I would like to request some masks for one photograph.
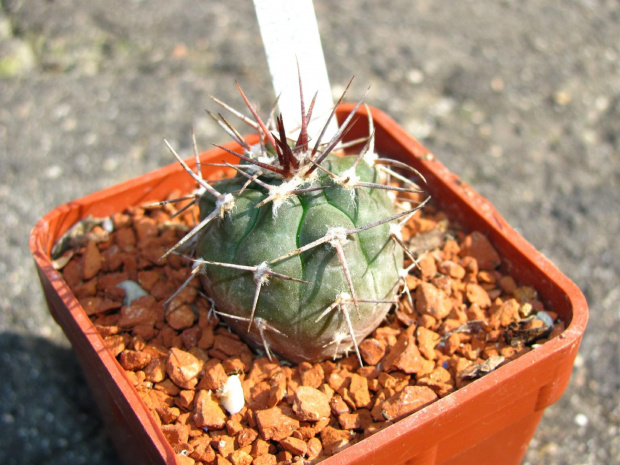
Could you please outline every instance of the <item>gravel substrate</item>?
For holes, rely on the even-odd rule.
[[[511,276],[500,273],[501,257],[482,233],[462,231],[431,206],[417,212],[402,230],[403,240],[419,265],[408,260],[399,303],[372,335],[359,343],[360,362],[352,346],[350,356],[321,362],[291,365],[259,350],[258,354],[227,328],[197,278],[177,293],[190,274],[192,262],[180,255],[161,256],[180,240],[196,219],[196,210],[173,216],[177,208],[170,205],[150,209],[134,208],[105,220],[88,220],[80,225],[80,234],[70,234],[57,253],[55,263],[111,351],[118,360],[183,464],[234,464],[317,463],[529,351],[564,331],[564,324],[538,300],[535,288],[518,286]],[[235,383],[240,387],[238,400],[232,399]]]

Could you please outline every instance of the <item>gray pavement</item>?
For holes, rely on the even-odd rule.
[[[550,0],[382,1],[314,0],[333,87],[340,91],[353,74],[356,78],[351,96],[359,96],[370,83],[369,104],[384,110],[497,207],[508,221],[580,286],[590,303],[591,317],[570,385],[562,400],[548,409],[524,462],[528,464],[620,464],[620,374],[619,370],[620,292],[620,6],[615,0],[558,2]],[[148,1],[2,0],[0,16],[0,464],[112,464],[117,462],[69,344],[47,312],[27,245],[30,229],[44,213],[63,203],[172,162],[161,140],[165,137],[183,153],[190,154],[192,126],[203,149],[226,139],[202,110],[212,107],[208,93],[238,105],[234,79],[266,110],[272,101],[269,76],[251,2]]]

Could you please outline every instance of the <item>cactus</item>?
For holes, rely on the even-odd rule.
[[[394,170],[401,169],[418,172],[394,160],[379,158],[374,152],[374,128],[369,111],[369,135],[362,150],[356,155],[340,156],[342,140],[364,98],[357,105],[332,139],[323,144],[322,133],[314,143],[309,140],[307,126],[311,119],[314,99],[306,113],[300,81],[302,123],[297,141],[289,142],[281,116],[263,122],[238,85],[239,90],[252,115],[252,120],[214,98],[221,105],[258,131],[261,136],[260,144],[250,146],[223,116],[213,117],[243,149],[242,154],[220,147],[240,159],[239,165],[224,164],[236,170],[235,177],[213,182],[202,179],[199,165],[195,174],[168,144],[176,158],[198,183],[199,188],[192,197],[200,212],[200,223],[166,254],[192,246],[194,266],[191,275],[178,292],[198,274],[215,305],[216,311],[232,329],[251,345],[263,350],[270,359],[274,353],[292,362],[319,361],[354,349],[360,362],[359,342],[376,328],[396,301],[407,271],[403,270],[404,254],[408,253],[400,237],[400,228],[423,203],[405,203],[408,209],[397,208],[394,194],[419,191],[417,185]],[[384,182],[388,178],[401,180],[401,187],[393,187]]]

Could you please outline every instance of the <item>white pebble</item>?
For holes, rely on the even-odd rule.
[[[576,424],[581,427],[584,427],[588,425],[589,421],[586,415],[582,413],[578,413],[580,414],[575,415],[574,420],[575,424]]]
[[[239,412],[245,405],[244,395],[241,383],[238,375],[231,375],[220,389],[220,404],[232,415]]]
[[[129,280],[125,280],[117,285],[117,288],[125,289],[125,296],[122,303],[125,306],[129,305],[135,300],[139,298],[148,294],[139,284],[133,281]]]
[[[63,172],[62,168],[58,165],[49,165],[44,171],[44,176],[49,179],[54,180],[59,178],[63,173]]]

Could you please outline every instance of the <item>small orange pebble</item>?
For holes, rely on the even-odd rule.
[[[499,255],[486,236],[477,231],[475,231],[467,236],[463,242],[461,252],[461,256],[470,256],[476,259],[478,265],[481,270],[493,270],[499,266],[501,262]]]
[[[403,294],[396,312],[358,346],[364,364],[361,368],[355,353],[341,359],[288,366],[256,355],[240,338],[221,324],[204,294],[200,279],[195,279],[167,305],[163,305],[191,273],[191,263],[179,255],[171,255],[159,262],[159,258],[193,226],[192,213],[170,218],[179,206],[168,205],[158,209],[135,208],[113,216],[114,232],[93,234],[80,247],[65,253],[58,267],[113,355],[117,357],[130,381],[177,454],[177,461],[184,464],[257,465],[321,460],[392,424],[395,420],[471,382],[467,375],[490,359],[514,359],[532,349],[521,343],[514,347],[506,342],[506,327],[544,309],[555,323],[549,338],[560,336],[565,326],[551,309],[545,309],[534,288],[519,286],[512,277],[495,269],[501,260],[491,243],[481,232],[466,233],[449,225],[442,211],[420,211],[403,229],[408,235],[424,229],[434,238],[431,247],[417,252],[422,270],[414,267],[404,279],[411,295]],[[220,404],[220,388],[232,374],[239,375],[246,404],[239,413],[229,416]],[[122,306],[125,291],[117,285],[129,279],[135,281],[149,294]],[[527,329],[542,323],[533,319]]]

